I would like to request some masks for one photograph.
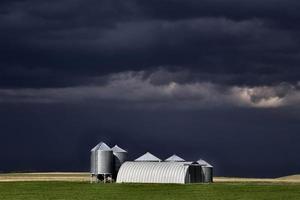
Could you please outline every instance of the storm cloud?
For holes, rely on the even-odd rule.
[[[300,101],[300,83],[293,85],[282,83],[278,85],[270,86],[243,87],[239,86],[223,86],[207,82],[186,82],[178,83],[176,80],[180,72],[172,73],[162,70],[151,73],[147,73],[143,71],[137,72],[126,72],[114,74],[99,79],[106,82],[101,85],[88,85],[75,87],[36,89],[31,88],[23,89],[0,89],[0,102],[5,103],[11,102],[36,103],[82,103],[86,101],[91,101],[108,104],[114,101],[116,105],[124,105],[123,103],[130,103],[144,109],[162,108],[189,109],[199,109],[205,107],[226,107],[230,106],[253,107],[269,107],[292,106],[297,106]],[[169,82],[161,83],[167,75],[169,75]],[[190,77],[189,72],[185,76]]]
[[[299,17],[297,10],[300,4],[296,1],[283,2],[278,0],[274,1],[244,1],[240,4],[236,1],[200,1],[128,1],[124,2],[115,0],[111,1],[32,1],[2,1],[0,15],[1,31],[0,35],[1,51],[1,87],[57,87],[78,85],[82,79],[121,71],[153,69],[164,65],[168,70],[188,69],[195,72],[206,73],[209,77],[209,82],[217,76],[224,76],[229,77],[222,84],[270,85],[275,83],[288,82],[294,84],[298,81],[299,73],[298,65],[299,61],[299,32],[296,21]]]

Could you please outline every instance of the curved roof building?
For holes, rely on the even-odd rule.
[[[191,170],[189,170],[192,165],[188,164],[184,162],[125,162],[121,167],[117,176],[116,183],[172,183],[181,184],[190,183],[192,175],[190,174]],[[201,182],[200,178],[197,182]]]
[[[125,162],[121,167],[118,174],[117,179],[117,183],[179,183],[183,184],[186,183],[187,176],[189,167],[183,163],[171,162]]]

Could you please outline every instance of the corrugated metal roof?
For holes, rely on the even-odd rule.
[[[209,167],[213,167],[213,166],[209,164],[209,163],[202,159],[200,159],[196,162],[202,166]]]
[[[155,162],[159,162],[162,160],[152,154],[148,152],[145,153],[145,154],[134,160],[137,161],[142,161]]]
[[[104,151],[111,151],[111,149],[106,143],[102,142],[101,142],[98,144],[99,146],[97,150]]]
[[[116,145],[112,148],[113,152],[119,152],[117,153],[123,152],[127,152],[127,151],[121,148],[117,145]]]
[[[174,154],[174,155],[171,156],[164,161],[171,162],[182,162],[186,161],[182,158]]]
[[[118,173],[116,182],[119,183],[173,183],[182,184],[187,183],[188,179],[188,171],[189,165],[182,162],[125,162],[121,167]]]
[[[90,150],[92,151],[90,152],[95,151],[99,148],[100,144],[98,144]]]

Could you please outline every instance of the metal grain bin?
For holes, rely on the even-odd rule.
[[[110,147],[106,145],[106,144],[102,142],[98,149],[96,150],[97,164],[96,168],[97,174],[112,174],[113,172],[113,153]]]
[[[200,166],[201,164],[202,170],[202,180],[204,183],[208,183],[213,182],[213,166],[208,163],[205,161],[201,159],[197,161]]]
[[[115,175],[119,170],[119,169],[121,166],[127,159],[128,152],[125,150],[116,145],[112,148],[112,149],[114,157],[114,167]]]
[[[213,182],[213,167],[211,166],[202,166],[203,180],[204,183],[209,183]]]

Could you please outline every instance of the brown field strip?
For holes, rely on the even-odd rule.
[[[89,181],[90,179],[89,173],[77,172],[48,172],[50,173],[44,172],[46,173],[6,173],[0,174],[0,182],[5,182],[28,181],[63,181],[78,182],[82,182]],[[300,183],[300,176],[298,175],[293,175],[291,176],[290,176],[278,178],[272,179],[274,178],[255,178],[221,177],[216,177],[214,178],[214,182],[218,183],[229,182],[245,182],[272,183]]]
[[[12,173],[0,174],[0,182],[6,182],[25,181],[69,181],[74,182],[81,181],[79,182],[85,181],[89,181],[89,173],[79,173],[73,172],[75,173],[54,172],[50,172],[52,173]]]
[[[263,182],[276,183],[300,183],[300,179],[296,179],[284,178],[286,179],[278,178],[247,178],[223,177],[215,177],[214,180],[214,182],[258,182],[265,183]]]

